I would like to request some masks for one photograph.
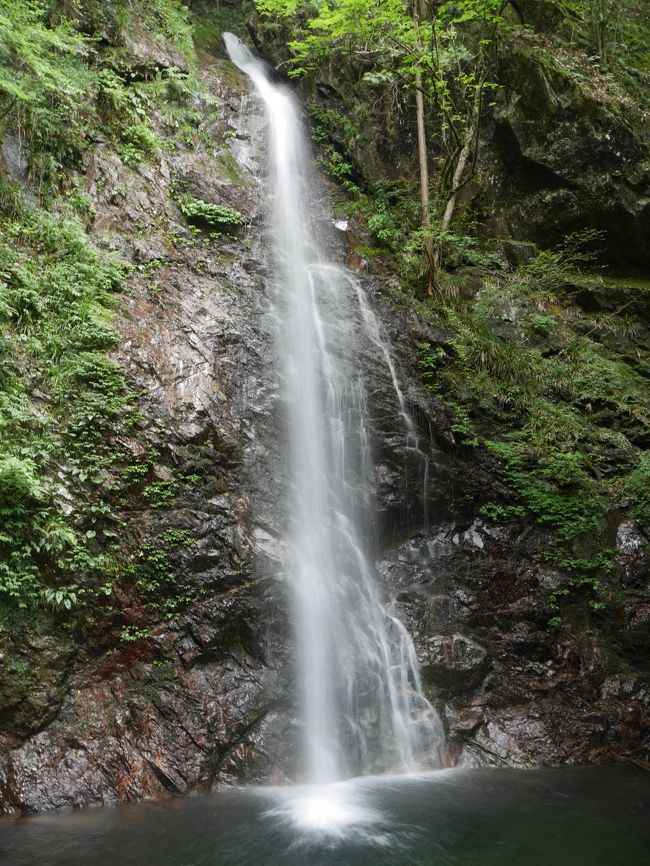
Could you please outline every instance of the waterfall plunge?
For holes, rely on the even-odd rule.
[[[265,67],[234,35],[226,33],[223,38],[232,61],[250,77],[266,108],[269,131],[269,187],[274,260],[273,295],[288,431],[287,452],[291,481],[288,509],[288,571],[293,597],[302,714],[305,727],[306,776],[309,783],[322,784],[371,770],[407,772],[436,764],[443,731],[435,710],[423,695],[413,643],[402,622],[382,603],[368,547],[373,525],[374,479],[364,384],[361,378],[358,341],[360,332],[378,349],[378,361],[389,365],[400,412],[412,433],[388,350],[360,286],[342,270],[323,261],[312,219],[318,188],[311,171],[310,157],[296,107],[288,90],[270,80]]]

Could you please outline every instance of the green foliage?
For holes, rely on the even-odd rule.
[[[155,614],[162,614],[167,620],[190,600],[191,587],[172,562],[172,558],[177,555],[178,549],[191,545],[194,541],[191,535],[183,530],[171,529],[162,534],[159,540],[160,544],[145,544],[133,554],[131,563],[127,566],[126,576],[133,579],[135,587],[144,598],[144,607]]]
[[[88,48],[85,41],[66,21],[53,28],[47,27],[46,4],[37,0],[3,0],[0,6],[1,58],[0,92],[5,96],[27,103],[38,103],[45,93],[76,97],[83,91],[75,87],[64,65],[69,59],[84,55]]]
[[[177,486],[175,482],[165,481],[158,481],[150,484],[145,487],[142,492],[142,498],[149,507],[155,509],[167,508],[171,506],[174,497],[176,493]]]
[[[39,502],[45,497],[45,491],[37,478],[33,461],[11,456],[0,459],[0,499],[5,502]]]
[[[397,256],[402,276],[414,284],[430,279],[434,246],[437,258],[443,243],[460,242],[466,246],[467,258],[476,253],[467,237],[449,232],[450,215],[446,213],[450,200],[452,214],[457,188],[467,183],[474,175],[481,110],[486,96],[496,87],[490,76],[495,68],[496,46],[512,27],[503,0],[456,0],[432,4],[408,4],[401,0],[378,0],[370,5],[364,0],[313,3],[309,0],[258,0],[257,7],[263,19],[288,23],[293,34],[291,75],[312,75],[332,64],[346,69],[346,78],[356,80],[365,91],[372,89],[372,103],[388,100],[400,109],[412,110],[413,94],[416,89],[428,106],[418,122],[425,126],[425,115],[436,130],[437,187],[431,212],[428,189],[414,198],[416,218],[403,221],[390,203],[382,203],[378,195],[370,195],[376,207],[364,201],[368,191],[360,190],[353,164],[347,157],[351,144],[344,130],[339,129],[338,141],[331,135],[323,136],[322,126],[332,126],[331,110],[320,109],[314,135],[321,144],[322,165],[359,203],[360,209],[367,212],[368,226],[375,238]],[[421,170],[427,164],[420,158]],[[424,249],[429,251],[423,262]]]
[[[54,608],[63,608],[69,610],[78,604],[77,584],[73,584],[69,586],[60,586],[56,588],[51,587],[47,587],[42,590],[41,597],[44,603]]]
[[[135,465],[125,442],[133,438],[134,402],[119,365],[107,356],[118,340],[112,321],[113,296],[122,286],[130,269],[115,257],[100,254],[87,240],[86,225],[95,218],[92,199],[71,172],[98,132],[129,166],[156,155],[167,129],[199,132],[202,118],[216,100],[197,90],[189,11],[179,0],[118,0],[109,4],[93,0],[0,0],[0,135],[15,135],[28,159],[30,181],[38,182],[28,200],[19,187],[0,177],[0,628],[48,610],[65,626],[77,621],[82,608],[95,610],[111,603],[120,572],[117,561],[115,502],[141,496],[146,507],[166,508],[175,494],[175,483],[150,481],[154,457]],[[156,41],[167,39],[190,61],[190,76],[177,70],[133,67],[124,35],[137,37],[142,31]],[[183,530],[169,530],[161,541],[169,552],[190,545],[193,538]],[[227,227],[241,223],[241,214],[216,208],[199,215]],[[141,630],[126,627],[124,640],[139,639]],[[177,587],[165,604],[178,604],[182,591]]]
[[[419,359],[418,364],[423,381],[428,385],[434,385],[437,373],[440,366],[444,362],[447,357],[445,350],[440,346],[433,348],[428,342],[420,342],[417,347],[419,351]]]
[[[513,275],[493,273],[470,302],[458,300],[443,307],[420,304],[419,309],[438,328],[443,327],[448,333],[445,350],[420,343],[420,367],[424,382],[445,402],[455,415],[452,429],[462,444],[485,444],[499,459],[502,477],[537,521],[551,527],[558,543],[565,546],[577,537],[593,535],[604,523],[607,510],[624,506],[645,526],[650,518],[650,473],[647,452],[639,448],[639,432],[650,426],[650,389],[646,380],[628,361],[631,350],[624,347],[622,355],[607,350],[591,336],[596,331],[588,316],[570,304],[577,285],[596,278],[580,275],[575,266],[589,263],[594,234],[569,237],[560,248],[542,255]],[[493,519],[506,518],[489,504],[480,513]]]
[[[159,147],[159,143],[155,134],[147,124],[143,123],[135,123],[126,127],[121,136],[120,157],[125,164],[133,167],[137,165],[147,157],[153,156]]]
[[[50,27],[47,4],[38,0],[0,0],[0,129],[12,129],[26,137],[32,174],[46,180],[54,179],[62,163],[76,162],[83,150],[87,136],[87,123],[93,109],[89,104],[95,87],[95,76],[86,63],[91,53],[91,43],[64,20]]]
[[[187,5],[180,0],[140,0],[136,3],[131,0],[113,0],[109,3],[102,0],[53,0],[50,20],[71,19],[78,29],[87,34],[107,40],[114,46],[122,44],[125,36],[137,37],[142,31],[156,41],[169,41],[185,58],[192,65],[195,61],[195,52],[192,38],[193,32],[191,17]]]
[[[597,613],[605,609],[606,605],[603,592],[602,583],[603,576],[611,570],[611,558],[614,551],[603,551],[594,559],[575,558],[568,556],[554,556],[550,557],[570,576],[549,595],[549,606],[552,611],[560,611],[566,604],[580,600],[587,603],[589,608],[593,613]],[[561,616],[555,616],[549,622],[549,627],[558,628],[562,621]]]
[[[639,455],[636,465],[622,483],[622,490],[624,497],[628,500],[633,516],[641,522],[646,527],[650,526],[650,452],[646,451]]]
[[[413,83],[416,70],[425,70],[432,61],[425,47],[443,39],[442,63],[451,66],[459,61],[460,52],[445,40],[451,38],[453,29],[478,22],[484,25],[493,25],[501,22],[500,10],[502,6],[501,0],[458,0],[440,3],[433,17],[415,21],[408,6],[401,0],[381,0],[370,5],[364,0],[342,0],[338,2],[313,4],[307,0],[257,0],[257,8],[262,16],[271,19],[294,18],[296,37],[290,46],[295,56],[294,74],[302,74],[315,68],[318,63],[332,54],[370,57],[373,63],[372,75],[383,82],[395,70]]]
[[[382,250],[392,254],[401,277],[412,285],[421,269],[421,252],[422,238],[418,230],[421,218],[420,206],[416,188],[410,182],[382,180],[367,185],[364,191],[358,190],[354,200],[345,208],[350,215],[356,214],[361,217]]]
[[[560,540],[568,540],[581,533],[594,529],[602,518],[606,503],[603,495],[598,493],[597,486],[588,472],[584,462],[584,457],[580,452],[550,449],[534,462],[529,462],[529,451],[528,442],[515,444],[488,442],[488,447],[503,460],[505,478],[516,492],[520,495],[540,523],[550,524],[556,531]]]
[[[450,400],[445,400],[446,406],[454,413],[454,419],[451,425],[451,430],[459,439],[461,444],[472,447],[476,447],[480,444],[475,425],[467,408],[461,404]]]
[[[563,18],[567,36],[583,48],[594,64],[619,76],[628,84],[635,83],[633,72],[641,73],[650,71],[650,55],[648,51],[648,36],[650,32],[646,6],[643,0],[558,0],[557,7]]]
[[[151,461],[147,460],[146,462],[134,464],[125,468],[122,474],[122,479],[126,487],[143,483],[148,479],[152,466],[151,465]]]
[[[0,232],[0,346],[7,361],[0,370],[0,598],[11,607],[25,610],[40,606],[68,610],[78,605],[112,569],[111,559],[94,551],[96,529],[109,509],[101,504],[101,492],[84,514],[76,515],[65,506],[73,491],[91,485],[101,489],[101,476],[114,458],[107,445],[107,435],[128,423],[131,401],[121,370],[105,354],[117,341],[111,322],[112,296],[125,277],[126,269],[118,260],[100,255],[87,241],[81,223],[75,218],[48,214],[23,199],[18,189],[5,181],[0,184],[0,204],[3,210]]]
[[[243,225],[245,221],[241,213],[227,206],[209,203],[194,197],[187,193],[179,193],[176,198],[177,202],[182,213],[191,221],[195,221],[222,230],[231,229],[236,226]]]
[[[575,274],[577,270],[593,265],[597,258],[600,245],[603,239],[604,233],[596,230],[588,229],[568,235],[559,246],[542,251],[527,265],[522,268],[522,273],[537,287],[542,287],[546,292],[551,292],[563,287]]]
[[[97,65],[98,45],[108,39],[118,46],[124,33],[147,31],[156,39],[168,39],[182,52],[193,69],[195,57],[189,11],[180,0],[144,0],[136,5],[124,0],[106,4],[93,0],[69,3],[56,0],[0,0],[0,131],[9,130],[19,135],[24,144],[29,163],[30,175],[40,183],[44,191],[55,189],[66,167],[76,166],[98,127],[104,124],[120,141],[120,151],[125,164],[134,165],[152,155],[158,145],[153,132],[144,119],[153,97],[163,89],[170,100],[185,98],[177,71],[151,71],[152,82],[134,82],[135,73],[129,71],[129,57],[115,47],[104,50],[108,65]]]
[[[170,110],[174,100],[168,102],[170,82],[176,79],[172,72],[163,78],[160,72],[151,79],[143,81],[131,81],[126,73],[119,74],[109,67],[104,67],[98,74],[99,83],[98,106],[108,132],[116,143],[122,163],[134,167],[146,159],[154,157],[163,144],[150,126],[150,117],[156,106],[160,104]]]
[[[146,16],[144,20],[145,26],[152,22],[154,31],[158,29],[163,36],[171,41],[174,46],[179,49],[191,64],[195,58],[193,39],[193,27],[190,12],[187,5],[179,0],[146,0],[142,4],[138,2],[138,14],[144,8]]]
[[[147,638],[149,633],[148,629],[132,625],[130,626],[124,626],[120,634],[120,641],[124,643],[132,643]]]
[[[349,192],[357,193],[358,189],[351,179],[354,171],[353,165],[349,162],[333,147],[329,146],[324,151],[324,155],[319,158],[319,162],[328,174],[334,179],[340,182],[342,188]]]
[[[356,123],[343,113],[318,105],[312,105],[309,109],[312,125],[312,138],[319,143],[326,143],[334,137],[340,140],[347,150],[361,138],[361,131]]]
[[[163,542],[171,547],[184,547],[191,546],[195,541],[195,537],[188,530],[171,528],[162,534],[161,539]]]
[[[310,111],[312,123],[312,138],[321,145],[318,161],[321,166],[346,192],[355,197],[362,193],[353,178],[357,172],[354,165],[346,155],[360,137],[360,131],[354,123],[339,112],[319,106],[311,106]]]
[[[495,503],[486,503],[479,508],[479,514],[486,519],[498,522],[504,522],[510,520],[519,519],[525,516],[526,510],[521,506],[508,506]]]
[[[86,193],[74,187],[67,195],[67,200],[70,206],[75,213],[83,217],[87,217],[92,220],[95,216],[95,210],[90,196]]]

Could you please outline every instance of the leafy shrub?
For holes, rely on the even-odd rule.
[[[33,461],[12,456],[0,458],[0,501],[17,507],[21,503],[32,503],[40,501],[44,498],[45,491],[36,474],[36,468]]]
[[[132,167],[137,165],[142,162],[145,158],[153,156],[159,146],[158,140],[155,134],[147,124],[141,122],[128,125],[122,134],[120,148],[120,157],[125,164]]]
[[[124,643],[132,643],[146,638],[149,634],[148,629],[132,625],[123,627],[120,636],[120,641]]]
[[[219,229],[225,229],[244,224],[245,220],[240,212],[226,206],[208,203],[186,193],[177,196],[177,201],[181,211],[188,220],[206,224]]]
[[[142,492],[142,497],[149,507],[156,509],[160,509],[170,507],[176,492],[176,486],[175,482],[161,481],[157,481],[146,486]]]
[[[509,506],[492,503],[487,503],[479,508],[479,514],[485,518],[497,522],[502,522],[522,518],[526,512],[524,508],[520,506]]]
[[[192,533],[184,529],[178,529],[172,528],[164,532],[161,537],[162,541],[172,547],[182,547],[191,546],[196,540]]]
[[[587,469],[583,455],[578,452],[549,448],[534,461],[529,462],[529,450],[525,441],[520,443],[492,442],[485,443],[504,461],[506,479],[525,502],[540,523],[550,524],[556,531],[560,539],[568,540],[583,532],[593,529],[600,520],[605,508],[605,500]]]
[[[598,255],[598,244],[602,241],[604,233],[597,230],[587,229],[567,235],[561,244],[551,249],[541,251],[532,261],[523,267],[522,272],[529,278],[551,291],[563,286],[569,278],[575,275],[578,270],[593,265]]]

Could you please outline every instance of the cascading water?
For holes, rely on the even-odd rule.
[[[273,296],[288,432],[287,453],[291,482],[288,510],[288,572],[293,593],[301,703],[305,729],[307,781],[319,784],[370,771],[389,770],[408,772],[436,764],[442,738],[440,720],[423,693],[413,643],[405,627],[392,610],[382,604],[369,550],[373,522],[374,476],[364,384],[360,374],[359,335],[374,346],[389,369],[411,448],[414,433],[386,344],[360,285],[343,271],[322,259],[312,218],[317,206],[308,150],[294,101],[286,88],[271,81],[264,66],[233,34],[223,34],[231,60],[250,77],[266,108],[269,128],[269,175],[274,262]]]

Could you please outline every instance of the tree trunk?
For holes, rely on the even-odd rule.
[[[466,137],[458,157],[452,180],[451,193],[444,212],[441,224],[441,233],[444,233],[449,227],[455,208],[457,195],[461,181],[471,150],[471,144],[474,137],[474,129],[471,125],[467,130]],[[437,270],[440,264],[440,248],[438,245],[435,250],[433,255],[434,259],[434,268]]]
[[[470,157],[475,158],[476,152],[472,149],[479,147],[476,138],[479,129],[482,98],[482,87],[477,90],[468,120],[463,141],[453,173],[451,188],[441,223],[441,233],[446,232],[450,226],[456,205],[458,191],[464,182],[463,177]],[[439,244],[434,250],[434,266],[436,270],[440,267],[441,250]]]
[[[432,296],[435,283],[435,276],[436,268],[433,241],[428,232],[430,228],[430,215],[429,178],[424,107],[424,100],[422,88],[422,75],[418,68],[415,75],[416,93],[416,111],[418,155],[420,182],[420,195],[422,218],[422,227],[425,233],[425,249],[428,265],[428,295]],[[419,24],[422,0],[414,0],[413,9],[413,18],[417,29]]]

